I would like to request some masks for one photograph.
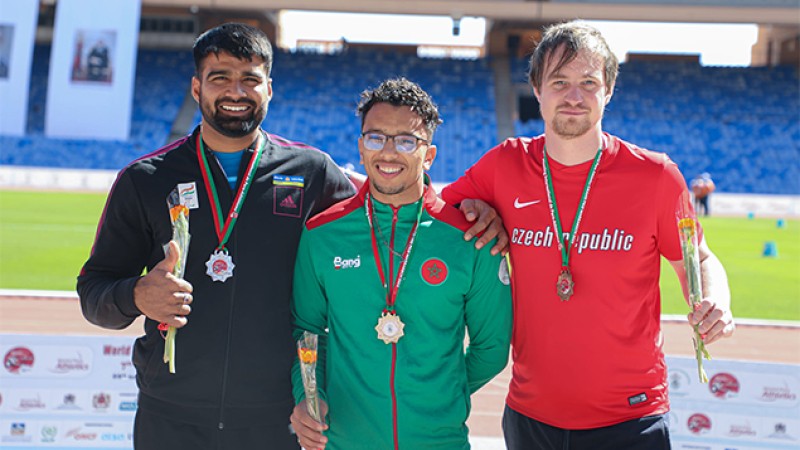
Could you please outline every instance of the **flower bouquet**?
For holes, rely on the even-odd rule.
[[[696,219],[689,205],[689,198],[686,194],[684,200],[676,213],[684,266],[687,279],[686,281],[689,303],[694,310],[699,309],[703,298],[702,289],[702,281],[698,248],[698,240]],[[693,340],[698,369],[698,376],[702,383],[708,383],[708,377],[703,367],[703,358],[711,359],[696,325],[695,324]]]
[[[186,262],[186,255],[188,250],[190,239],[188,215],[189,217],[189,208],[180,202],[180,198],[177,187],[170,194],[167,198],[167,203],[169,210],[173,233],[172,240],[178,244],[179,252],[178,259],[172,272],[175,277],[183,279]],[[175,373],[175,340],[178,329],[163,322],[158,328],[162,331],[166,330],[164,354],[163,361],[169,364],[169,369],[170,373]]]
[[[306,403],[309,414],[314,420],[321,423],[322,419],[320,411],[316,377],[317,350],[318,336],[305,330],[302,338],[297,341],[298,353],[303,384],[306,396]]]

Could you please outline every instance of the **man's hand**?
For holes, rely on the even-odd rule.
[[[693,327],[698,324],[698,332],[705,344],[710,344],[724,337],[730,337],[736,328],[731,311],[731,300],[730,291],[725,270],[720,261],[708,247],[704,237],[699,243],[698,248],[703,295],[703,299],[698,307],[694,307],[694,311],[688,314],[688,322]],[[684,296],[688,302],[689,296],[686,270],[682,260],[669,261],[679,278]]]
[[[159,323],[164,323],[177,328],[183,327],[188,321],[186,316],[191,312],[190,304],[192,300],[191,293],[193,289],[190,283],[176,277],[171,273],[179,258],[179,249],[176,241],[170,241],[166,257],[144,276],[137,281],[134,290],[134,302],[136,306],[145,316]]]
[[[298,438],[298,442],[304,449],[311,450],[324,449],[327,442],[327,437],[323,435],[323,431],[328,429],[327,424],[317,422],[309,415],[305,399],[295,406],[294,410],[290,418],[291,424]],[[326,402],[319,399],[320,412],[323,418],[327,415],[328,408]]]
[[[730,310],[724,309],[717,305],[708,298],[706,298],[700,304],[696,311],[688,314],[688,318],[689,324],[693,327],[698,324],[698,331],[703,340],[704,344],[708,345],[724,337],[730,337],[733,333],[735,329],[735,324]]]
[[[467,230],[464,236],[464,240],[470,240],[482,232],[484,234],[476,241],[475,247],[480,249],[496,237],[497,241],[491,250],[491,255],[496,255],[500,253],[504,256],[508,251],[508,236],[503,226],[502,219],[497,215],[496,210],[487,203],[478,199],[465,199],[461,201],[459,209],[464,213],[466,220],[470,222],[475,222],[471,228]]]

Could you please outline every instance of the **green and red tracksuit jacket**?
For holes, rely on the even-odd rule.
[[[342,202],[308,221],[299,245],[293,288],[293,311],[296,340],[306,330],[320,335],[316,376],[321,396],[329,403],[327,449],[469,449],[466,421],[470,410],[470,396],[507,365],[511,332],[511,299],[506,259],[491,255],[488,247],[477,251],[473,242],[462,239],[468,225],[461,212],[439,199],[431,186],[420,201],[397,208],[373,200],[373,223],[383,230],[373,238],[365,202],[369,187],[368,181],[356,197]],[[391,280],[395,281],[402,258],[389,252],[387,243],[402,255],[420,210],[421,201],[424,207],[393,309],[405,325],[403,337],[395,344],[380,341],[375,327],[387,304],[387,292],[376,264],[376,250],[387,278],[390,257],[394,257]],[[294,396],[298,403],[305,397],[298,362],[293,369]],[[470,342],[465,353],[465,330]]]

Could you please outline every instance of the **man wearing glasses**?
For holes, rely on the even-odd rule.
[[[466,422],[470,408],[469,396],[499,373],[507,364],[511,329],[511,308],[508,267],[503,258],[464,240],[463,234],[470,226],[462,213],[439,199],[425,174],[437,154],[431,139],[440,120],[438,110],[427,93],[414,83],[403,78],[384,81],[377,89],[364,92],[358,109],[363,125],[358,149],[369,180],[356,196],[333,207],[308,221],[298,249],[293,290],[293,313],[296,339],[305,331],[320,335],[317,372],[324,426],[308,415],[298,362],[293,371],[294,394],[297,402],[291,421],[302,446],[309,449],[400,448],[424,448],[469,449]],[[469,335],[469,347],[464,351],[465,330]]]

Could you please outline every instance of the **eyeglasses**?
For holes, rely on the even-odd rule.
[[[406,153],[410,153],[416,150],[419,140],[430,145],[430,141],[416,136],[407,134],[393,135],[388,135],[376,132],[364,132],[362,134],[364,146],[367,149],[373,151],[378,151],[382,150],[387,142],[390,138],[393,140],[395,149],[399,152]]]

